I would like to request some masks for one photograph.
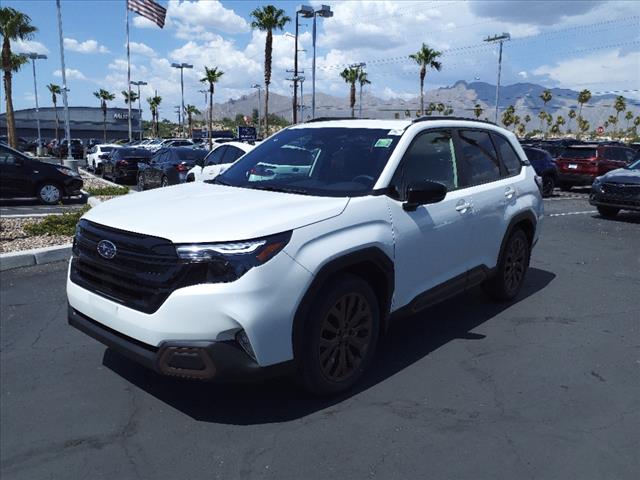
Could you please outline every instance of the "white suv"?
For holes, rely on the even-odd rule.
[[[263,142],[213,181],[176,186],[119,198],[93,208],[80,220],[75,238],[67,286],[70,324],[156,372],[183,377],[219,380],[295,372],[307,388],[316,393],[336,393],[353,385],[371,363],[379,339],[394,318],[419,311],[481,283],[494,299],[512,300],[520,291],[544,213],[537,179],[513,133],[491,124],[463,119],[423,118],[413,121],[351,120],[318,121],[289,127]],[[300,170],[276,169],[276,175],[254,175],[266,165],[299,165]]]

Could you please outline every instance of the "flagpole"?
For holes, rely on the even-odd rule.
[[[125,0],[126,20],[126,39],[127,61],[127,83],[128,97],[127,101],[128,109],[128,137],[130,143],[132,140],[132,135],[131,102],[131,77],[130,54],[129,29],[129,17],[128,0]]]

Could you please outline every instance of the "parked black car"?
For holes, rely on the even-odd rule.
[[[23,137],[17,137],[16,142],[17,140],[17,149],[22,152],[30,150],[32,146],[36,146],[35,142],[31,142]],[[8,145],[8,139],[7,135],[2,135],[0,138],[0,143]]]
[[[557,181],[557,176],[558,174],[556,165],[550,153],[544,149],[525,146],[523,148],[531,164],[536,172],[536,174],[542,178],[542,193],[543,197],[548,197],[552,195]]]
[[[606,218],[612,218],[616,216],[620,210],[630,210],[640,212],[640,160],[638,160],[626,167],[610,171],[604,175],[597,177],[592,184],[590,196],[589,200],[590,204],[596,206],[600,214]]]
[[[67,167],[45,163],[28,157],[17,151],[5,145],[0,144],[0,197],[11,198],[36,197],[45,204],[56,204],[65,196],[80,195],[83,184],[81,177]]]
[[[101,162],[101,167],[102,176],[109,178],[116,182],[120,181],[124,182],[128,181],[135,182],[138,175],[139,166],[150,160],[152,155],[150,151],[145,149],[132,147],[122,147],[113,149]]]
[[[66,139],[61,140],[61,141],[54,143],[52,150],[52,155],[61,159],[67,158],[68,154],[68,143]],[[70,139],[71,147],[71,154],[74,159],[84,159],[84,145],[80,139]]]
[[[199,162],[203,162],[204,157],[208,154],[207,150],[188,147],[176,147],[172,148],[164,148],[155,152],[150,162],[140,166],[140,170],[138,174],[138,186],[140,190],[145,190],[152,187],[173,185],[185,182],[188,171]]]

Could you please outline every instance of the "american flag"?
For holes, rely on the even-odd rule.
[[[160,28],[164,28],[166,13],[166,9],[152,0],[127,0],[127,8],[156,23]]]

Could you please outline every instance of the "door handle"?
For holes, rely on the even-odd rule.
[[[462,214],[464,214],[465,213],[472,208],[472,204],[469,203],[464,200],[462,200],[456,205],[455,210]]]
[[[504,193],[504,195],[507,199],[511,199],[515,196],[516,192],[512,187],[507,187]]]

